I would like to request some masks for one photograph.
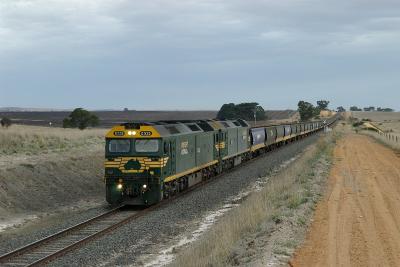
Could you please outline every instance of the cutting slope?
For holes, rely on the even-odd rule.
[[[339,143],[335,150],[335,164],[331,172],[329,188],[326,197],[318,204],[313,223],[304,245],[296,253],[291,263],[292,266],[399,266],[400,262],[400,160],[393,151],[377,143],[365,136],[352,134],[346,137]]]

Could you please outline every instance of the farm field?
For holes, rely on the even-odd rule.
[[[383,146],[367,136],[354,134],[348,134],[338,144],[334,152],[334,164],[330,174],[328,190],[324,198],[318,205],[314,216],[314,220],[304,244],[296,253],[290,265],[292,266],[397,266],[400,261],[400,231],[398,227],[400,223],[400,204],[399,200],[400,190],[400,158],[390,149]]]
[[[93,113],[99,117],[99,127],[110,127],[116,124],[122,123],[133,120],[138,121],[161,120],[169,120],[210,119],[215,118],[217,114],[217,111],[93,111]],[[41,126],[48,126],[51,121],[53,126],[62,126],[62,122],[64,118],[68,117],[71,111],[37,111],[33,112],[25,111],[20,111],[18,112],[0,112],[0,118],[5,117],[12,119],[14,123]]]
[[[93,114],[97,115],[99,119],[99,127],[102,128],[106,127],[109,128],[116,124],[118,124],[130,121],[147,121],[170,120],[189,120],[212,119],[216,118],[218,111],[208,110],[194,110],[192,111],[93,111]],[[50,122],[52,126],[61,127],[63,119],[67,117],[70,113],[70,111],[0,111],[0,118],[5,117],[10,118],[14,123],[18,124],[38,126],[49,126]],[[291,110],[280,110],[268,111],[267,109],[266,113],[267,119],[262,121],[257,121],[257,125],[271,125],[292,122],[298,119],[296,116],[296,112]],[[247,122],[254,126],[254,121],[252,120]]]
[[[384,132],[380,134],[374,131],[362,130],[363,134],[370,136],[382,143],[393,149],[400,151],[400,112],[352,112],[350,117],[360,120],[370,120],[370,122]]]
[[[359,120],[366,119],[370,120],[374,123],[380,128],[385,131],[391,132],[395,132],[400,133],[400,112],[352,112],[351,116],[354,118],[359,119]]]

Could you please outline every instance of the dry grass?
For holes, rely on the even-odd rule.
[[[64,151],[73,148],[96,146],[103,146],[106,129],[90,129],[84,130],[56,128],[33,126],[13,125],[7,129],[0,127],[0,154],[13,154],[17,153],[34,154],[45,153],[51,151]]]
[[[383,144],[391,148],[396,150],[400,150],[400,112],[352,112],[352,117],[359,120],[366,119],[371,120],[373,124],[380,128],[385,133],[381,135],[379,133],[372,131],[362,131],[362,133],[370,136],[374,138]],[[357,132],[360,129],[356,129]]]
[[[267,186],[259,192],[251,194],[240,206],[232,210],[225,216],[208,232],[199,240],[190,245],[189,247],[180,253],[171,265],[174,266],[223,266],[230,265],[229,257],[233,247],[247,234],[255,232],[261,223],[270,221],[273,222],[282,215],[285,211],[296,209],[304,203],[310,200],[311,195],[309,191],[313,181],[314,174],[313,167],[322,155],[330,155],[334,142],[332,134],[315,144],[301,157],[281,172],[270,178]]]
[[[383,122],[387,121],[398,122],[400,121],[400,112],[351,112],[351,116],[360,120],[363,119],[368,119],[372,121],[379,122]]]
[[[387,132],[395,132],[400,133],[400,122],[376,122],[375,124],[384,131]]]
[[[368,120],[372,121],[375,125],[381,129],[386,132],[395,132],[400,133],[400,112],[352,112],[350,117],[360,120]]]

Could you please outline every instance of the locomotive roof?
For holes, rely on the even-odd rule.
[[[242,124],[235,120],[226,120],[222,121],[216,120],[187,120],[181,121],[183,120],[177,121],[159,121],[154,123],[153,126],[160,134],[162,136],[168,136],[186,134],[190,133],[203,132],[208,132],[217,130],[222,129],[231,128],[248,127],[247,122],[244,127]]]
[[[136,131],[134,130],[143,131],[145,128],[147,132],[154,130],[158,134],[154,135],[145,136],[149,138],[151,136],[166,137],[170,136],[187,134],[189,133],[206,132],[215,131],[220,129],[235,128],[245,127],[249,127],[249,125],[246,121],[238,119],[239,120],[181,120],[155,121],[151,122],[145,121],[136,121],[132,122],[124,123],[118,126],[114,127],[113,131],[118,130],[128,131],[129,130]],[[114,134],[110,133],[111,135],[110,137]]]

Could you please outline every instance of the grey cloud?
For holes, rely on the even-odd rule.
[[[9,101],[0,100],[0,106],[20,105],[33,106],[56,105],[62,107],[85,105],[94,108],[105,108],[135,105],[139,108],[215,108],[227,101],[256,100],[272,108],[294,107],[299,98],[330,98],[337,101],[337,105],[350,102],[341,96],[346,93],[357,97],[363,89],[365,93],[361,98],[363,103],[378,101],[400,108],[397,104],[377,94],[383,86],[391,94],[400,97],[396,89],[400,84],[394,73],[398,71],[400,35],[400,2],[385,0],[381,1],[285,0],[275,1],[245,0],[183,1],[173,0],[137,1],[119,0],[53,1],[49,0],[21,1],[4,0],[0,4],[0,88]],[[120,93],[129,97],[115,98],[106,96],[109,91]],[[34,91],[31,98],[20,99],[28,91]],[[80,93],[81,99],[71,97],[72,93]],[[48,96],[38,98],[33,95]],[[365,95],[378,95],[369,98]],[[216,96],[208,100],[209,95]],[[95,92],[96,98],[91,98]]]

